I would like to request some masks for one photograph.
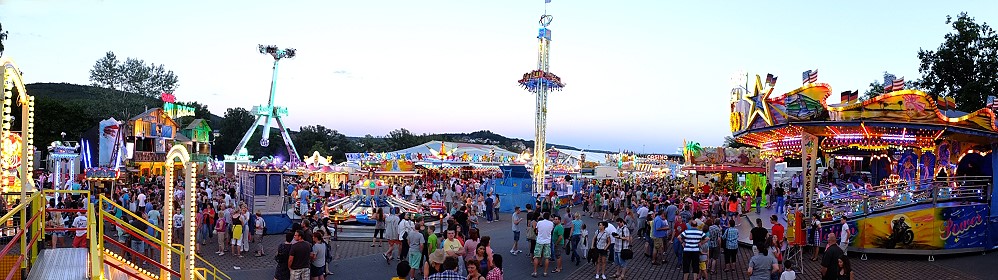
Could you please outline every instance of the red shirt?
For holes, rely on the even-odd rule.
[[[777,237],[777,241],[782,242],[783,238],[784,240],[785,229],[783,225],[779,223],[776,224],[772,226],[772,234]]]

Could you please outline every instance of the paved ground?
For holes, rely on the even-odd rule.
[[[936,262],[928,262],[926,257],[918,256],[869,255],[869,260],[863,261],[857,259],[853,262],[857,279],[994,279],[993,275],[998,275],[998,254],[993,253],[985,255],[978,253],[961,255],[936,257]],[[387,265],[380,255],[386,248],[370,247],[370,242],[342,241],[336,243],[335,253],[337,260],[333,262],[331,269],[335,274],[330,279],[390,279],[393,275],[396,262]],[[273,255],[283,236],[266,236],[264,243],[269,255],[261,258],[249,256],[237,258],[228,253],[220,257],[213,254],[218,246],[206,247],[205,257],[235,279],[272,279],[275,263]],[[508,253],[512,240],[508,214],[503,214],[501,222],[480,225],[483,234],[493,237],[493,249],[505,257],[505,279],[530,279],[531,265],[525,255],[513,256]],[[630,261],[629,279],[682,279],[681,271],[675,267],[675,260],[670,259],[670,264],[652,267],[649,260],[638,251],[634,260]],[[587,263],[578,267],[565,261],[563,272],[538,279],[593,279],[594,267]],[[738,257],[737,271],[712,275],[710,279],[747,279],[744,273],[750,254],[749,248],[742,248]],[[805,260],[804,267],[798,279],[818,279],[819,264]],[[643,249],[644,241],[634,244],[637,249]],[[586,218],[586,224],[594,225],[596,220]],[[525,248],[526,240],[521,240],[521,248]]]

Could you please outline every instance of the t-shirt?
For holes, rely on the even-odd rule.
[[[772,266],[777,263],[776,259],[771,256],[758,254],[752,257],[749,262],[749,267],[751,267],[753,271],[749,278],[751,280],[769,280],[772,270]]]
[[[681,234],[681,238],[684,242],[684,252],[699,252],[699,243],[703,237],[703,232],[695,228],[691,228],[686,230]]]
[[[77,216],[74,220],[72,224],[73,227],[78,228],[87,228],[88,226],[88,221],[86,216]],[[77,230],[75,235],[78,237],[81,237],[85,235],[87,231],[85,229],[83,230]]]
[[[849,242],[849,223],[844,223],[846,224],[842,224],[842,225],[839,236],[840,240],[840,244],[848,244]]]
[[[138,204],[141,205],[145,205],[146,197],[147,196],[143,193],[141,193],[137,195]]]
[[[654,220],[653,223],[654,237],[657,238],[666,238],[668,233],[668,223],[665,219],[664,221],[661,216],[657,216]]]
[[[781,275],[779,279],[780,280],[796,280],[796,272],[792,270],[785,270]]]
[[[778,241],[782,241],[784,239],[785,229],[783,225],[778,223],[776,223],[772,228],[772,233],[776,238]]]
[[[184,224],[183,222],[184,218],[180,213],[178,213],[173,216],[173,227],[176,229],[183,228]]]
[[[442,247],[445,253],[450,252],[454,252],[456,253],[461,251],[465,249],[464,248],[459,239],[444,239]]]
[[[424,236],[420,232],[416,231],[410,231],[407,237],[408,243],[409,241],[410,252],[420,252],[420,245],[423,245],[425,242]]]
[[[294,256],[291,262],[291,269],[301,269],[308,268],[311,260],[310,255],[312,250],[312,246],[309,242],[305,241],[301,241],[293,244],[291,246],[290,256]]]
[[[551,244],[552,240],[552,232],[554,228],[553,222],[546,220],[542,220],[537,223],[537,238],[536,240],[537,244]]]
[[[574,236],[575,235],[580,235],[581,233],[583,223],[582,220],[577,219],[572,221],[572,225],[573,225],[571,234]]]
[[[432,253],[437,249],[438,241],[436,234],[424,232],[424,236],[426,236],[427,246],[424,246],[425,249],[427,249],[427,255],[428,255]]]
[[[519,214],[515,213],[513,213],[511,217],[511,219],[512,231],[517,232],[519,231],[519,229],[517,225],[517,221],[519,218]]]
[[[326,244],[322,243],[317,243],[312,246],[312,253],[315,253],[315,257],[313,261],[312,259],[311,265],[317,267],[321,267],[325,266],[326,253],[327,253],[326,249]]]
[[[835,244],[831,244],[825,252],[821,262],[822,267],[828,268],[825,275],[823,275],[822,279],[827,280],[833,280],[837,279],[837,275],[839,271],[838,263],[838,259],[843,255],[843,251]]]
[[[637,211],[638,219],[644,220],[647,216],[649,212],[649,209],[646,207],[645,206],[641,206]]]
[[[765,246],[766,238],[768,234],[768,232],[765,228],[761,227],[754,227],[750,232],[753,244],[757,246],[761,244],[761,245]]]
[[[552,240],[554,245],[560,245],[564,244],[564,227],[560,224],[559,224],[554,227],[552,236]]]
[[[148,220],[151,224],[155,226],[159,226],[160,212],[157,210],[150,210],[148,213]]]
[[[711,248],[715,248],[720,246],[721,234],[721,227],[717,225],[711,225],[708,229],[708,246]]]
[[[675,219],[675,217],[678,211],[678,207],[676,205],[672,204],[673,205],[669,205],[666,209],[666,217],[668,221],[674,221]]]

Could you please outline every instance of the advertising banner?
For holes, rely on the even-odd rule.
[[[98,148],[98,166],[111,166],[111,160],[114,146],[120,137],[120,132],[121,128],[119,122],[113,118],[104,120],[99,123],[99,132],[100,130]],[[119,154],[121,151],[119,148]]]
[[[803,180],[802,184],[804,192],[805,215],[810,217],[812,204],[812,198],[815,192],[815,186],[817,182],[818,138],[815,136],[805,132],[801,132],[801,152]]]
[[[932,250],[960,249],[975,248],[985,248],[989,246],[987,222],[988,208],[984,205],[963,205],[950,207],[934,207],[901,212],[889,213],[849,222],[851,230],[850,246],[868,249]],[[822,241],[827,240],[827,233],[839,233],[842,226],[838,223],[822,226]]]

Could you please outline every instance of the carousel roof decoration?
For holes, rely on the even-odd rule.
[[[565,85],[558,76],[552,73],[539,70],[533,70],[533,71],[525,73],[518,82],[520,86],[527,90],[532,92],[541,87],[542,85],[551,90],[562,90]]]
[[[765,172],[764,162],[762,161],[761,150],[754,148],[703,147],[698,142],[688,142],[684,140],[684,156],[686,160],[686,165],[681,170],[690,170],[700,172],[747,172],[760,173]]]
[[[923,149],[930,149],[935,141],[946,135],[959,135],[985,141],[998,136],[995,114],[990,106],[968,113],[953,110],[954,100],[945,97],[936,99],[919,90],[904,89],[903,78],[885,77],[885,84],[889,84],[885,93],[867,100],[860,101],[853,97],[859,94],[852,91],[837,104],[827,104],[832,91],[828,84],[817,82],[816,70],[802,73],[803,85],[777,97],[771,97],[776,77],[769,74],[764,82],[757,75],[755,87],[750,90],[740,86],[732,90],[730,123],[732,132],[738,141],[761,148],[763,156],[783,156],[799,154],[801,131],[825,138],[819,146],[827,151],[849,148],[868,150],[878,150],[901,147]]]
[[[314,151],[312,155],[307,157],[303,157],[303,163],[310,167],[320,167],[329,166],[333,161],[331,156],[322,157],[318,151]]]

